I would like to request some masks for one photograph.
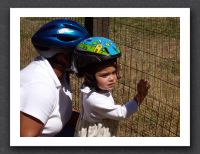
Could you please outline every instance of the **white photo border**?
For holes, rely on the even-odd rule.
[[[10,146],[190,146],[190,8],[10,8]],[[98,137],[94,138],[76,137],[20,137],[20,83],[20,17],[180,17],[180,137]]]

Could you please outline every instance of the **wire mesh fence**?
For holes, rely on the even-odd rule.
[[[117,104],[122,104],[133,98],[136,92],[136,84],[141,78],[148,80],[151,86],[148,96],[140,107],[138,112],[129,118],[120,122],[120,125],[118,129],[118,136],[154,136],[158,137],[163,136],[180,136],[180,57],[180,19],[172,17],[166,18],[161,17],[157,18],[150,17],[138,18],[99,18],[82,18],[76,17],[71,19],[79,22],[89,28],[89,32],[95,36],[103,36],[108,37],[118,45],[122,52],[122,56],[119,60],[121,67],[120,71],[122,78],[117,83],[113,91],[114,98]],[[23,68],[38,55],[31,43],[31,37],[36,30],[45,23],[55,18],[21,18],[20,29],[20,43],[21,48],[20,55],[20,68]],[[73,95],[73,109],[80,110],[80,93],[79,89],[83,79],[79,79],[74,75],[71,76]]]

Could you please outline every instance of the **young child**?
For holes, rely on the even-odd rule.
[[[121,52],[114,42],[106,38],[102,37],[91,37],[81,42],[76,48],[74,52],[73,59],[73,64],[79,78],[80,77],[84,77],[84,81],[81,88],[82,98],[80,115],[78,119],[74,136],[81,137],[107,137],[116,136],[118,124],[118,121],[126,118],[130,116],[137,111],[138,107],[142,102],[148,92],[149,87],[150,87],[147,81],[141,80],[140,81],[137,86],[137,93],[133,99],[123,105],[117,105],[114,101],[111,92],[115,84],[119,78],[119,68],[117,64],[117,58],[121,56]]]

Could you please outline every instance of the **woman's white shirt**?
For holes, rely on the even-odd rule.
[[[41,136],[53,136],[57,134],[63,127],[70,118],[72,111],[72,103],[71,101],[72,97],[70,84],[64,79],[62,85],[49,63],[44,57],[38,57],[20,72],[20,111],[30,115],[40,120],[44,125]]]

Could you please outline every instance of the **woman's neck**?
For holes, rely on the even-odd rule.
[[[55,64],[53,67],[53,69],[56,75],[59,79],[62,79],[64,74],[65,74],[65,70],[64,67],[58,64]]]

